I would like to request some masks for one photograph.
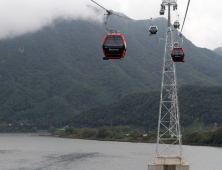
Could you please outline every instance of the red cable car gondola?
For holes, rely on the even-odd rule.
[[[184,62],[184,55],[185,57],[184,49],[181,47],[175,47],[172,49],[171,56],[173,61],[176,62]]]
[[[110,15],[114,15],[125,18],[130,19],[130,18],[122,16],[121,16],[110,11],[100,5],[92,0],[95,3],[101,7],[106,10],[107,14],[106,13],[107,17],[105,21],[105,25],[107,30],[108,31],[111,33],[107,33],[103,41],[103,47],[102,45],[103,52],[105,57],[103,57],[104,60],[115,59],[123,59],[124,56],[126,51],[126,43],[124,38],[122,34],[115,30],[109,30],[107,25],[108,23],[108,19]]]
[[[126,50],[126,43],[122,34],[118,33],[108,33],[105,37],[103,43],[103,52],[105,57],[103,58],[104,60],[113,59],[122,59],[124,57]]]

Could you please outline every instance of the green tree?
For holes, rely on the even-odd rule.
[[[110,132],[108,127],[106,126],[104,126],[100,128],[97,135],[98,138],[103,138],[110,137],[111,136],[111,132]]]
[[[82,134],[83,137],[85,138],[89,138],[97,135],[98,131],[94,129],[84,128]]]
[[[134,139],[138,139],[136,138],[140,137],[140,134],[138,129],[134,129],[136,130],[132,130],[134,131],[130,133],[130,136]]]
[[[51,125],[48,130],[48,132],[53,133],[57,130],[54,126]]]
[[[32,127],[31,130],[33,133],[36,133],[37,131],[36,127]]]
[[[214,133],[214,139],[213,143],[217,145],[222,145],[222,127],[219,127]]]
[[[69,134],[67,133],[72,134],[73,134],[75,130],[74,129],[73,127],[68,127],[67,129],[66,127],[65,133]]]

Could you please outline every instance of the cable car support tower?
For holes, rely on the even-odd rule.
[[[165,42],[165,49],[163,61],[163,69],[162,76],[161,91],[159,112],[159,116],[157,137],[156,154],[155,163],[150,163],[148,166],[148,170],[189,170],[189,164],[184,164],[182,161],[182,138],[180,130],[180,119],[179,106],[179,102],[177,94],[178,89],[177,85],[176,68],[175,62],[172,61],[171,56],[171,52],[174,44],[173,40],[173,31],[171,27],[171,16],[170,12],[172,6],[175,11],[177,8],[177,0],[162,0],[161,9],[165,10],[166,6],[168,9],[168,24]]]

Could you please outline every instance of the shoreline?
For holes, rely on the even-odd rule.
[[[80,138],[66,137],[62,137],[58,135],[53,136],[52,134],[52,137],[57,137],[61,138],[74,139],[89,140],[104,141],[108,141],[119,142],[123,142],[138,143],[145,143],[156,144],[156,140],[155,142],[153,141],[145,141],[147,142],[139,141],[123,140],[119,139],[113,140],[115,139],[108,140],[110,139],[101,139],[95,138],[97,139],[87,138]],[[182,143],[182,145],[191,146],[200,146],[213,147],[222,148],[222,146],[221,145],[207,144],[209,145],[199,144],[193,144],[195,143],[190,144],[186,143]]]

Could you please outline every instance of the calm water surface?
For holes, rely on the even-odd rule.
[[[96,141],[72,139],[67,139],[52,137],[33,136],[26,134],[0,134],[0,163],[1,161],[0,169],[5,170],[148,170],[147,164],[154,161],[156,144],[129,143],[123,142],[112,142]],[[183,161],[190,163],[190,170],[222,170],[222,148],[210,147],[183,146]]]

